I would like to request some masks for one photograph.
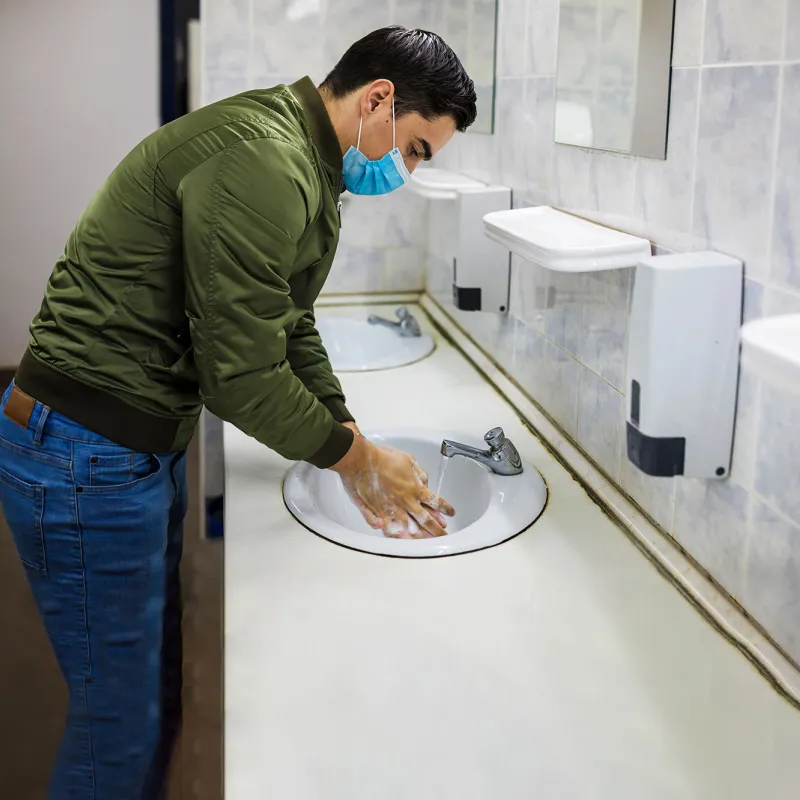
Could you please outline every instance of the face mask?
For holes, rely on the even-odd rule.
[[[396,145],[394,101],[394,97],[392,101],[393,149],[379,160],[369,160],[360,150],[360,144],[363,116],[360,121],[357,146],[349,148],[343,158],[343,178],[347,190],[354,194],[363,195],[382,195],[397,189],[409,180],[411,176],[403,161],[402,155]]]

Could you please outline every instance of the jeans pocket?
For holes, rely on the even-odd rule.
[[[25,566],[44,575],[47,570],[42,520],[44,512],[44,486],[23,481],[0,467],[0,504],[9,527],[20,559]]]
[[[89,487],[117,487],[122,488],[126,485],[147,477],[157,470],[157,460],[152,455],[132,452],[112,455],[91,455],[89,459]]]

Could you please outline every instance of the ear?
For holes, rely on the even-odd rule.
[[[394,86],[392,82],[387,79],[379,79],[369,85],[362,99],[362,106],[361,111],[364,116],[375,112],[382,106],[391,106],[391,102],[394,95]]]

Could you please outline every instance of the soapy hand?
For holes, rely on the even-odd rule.
[[[452,516],[456,513],[450,504],[429,489],[427,475],[412,456],[388,447],[374,445],[358,433],[348,454],[332,468],[339,474],[347,492],[370,526],[382,530],[389,538],[428,538],[447,534],[445,516]]]

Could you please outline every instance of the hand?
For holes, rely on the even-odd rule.
[[[446,521],[443,515],[452,516],[456,513],[451,505],[428,488],[428,477],[412,456],[390,448],[376,446],[358,434],[346,456],[331,468],[339,474],[348,493],[369,524],[392,538],[426,538],[445,535]]]

